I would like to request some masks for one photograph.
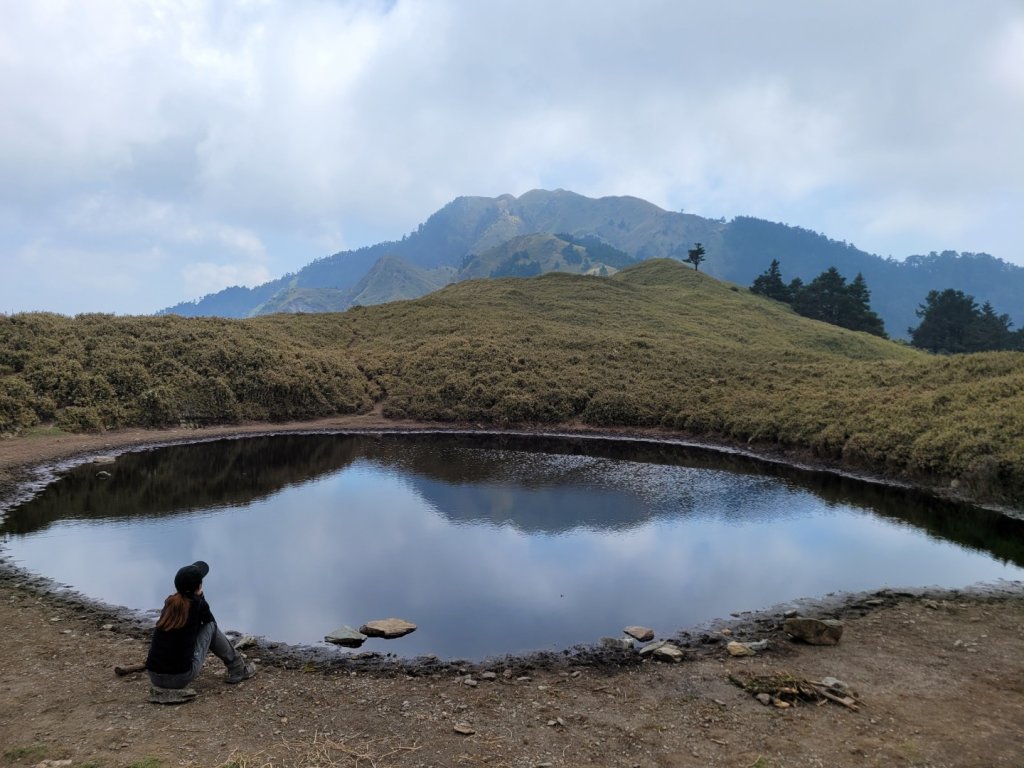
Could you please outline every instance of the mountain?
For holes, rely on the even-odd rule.
[[[636,261],[631,256],[593,237],[578,239],[566,234],[557,236],[540,233],[515,237],[476,256],[467,257],[453,282],[469,279],[500,277],[527,277],[555,271],[576,274],[607,276]]]
[[[594,270],[608,275],[632,262],[665,257],[682,260],[693,243],[702,242],[708,254],[702,270],[715,277],[747,286],[777,258],[787,282],[796,277],[807,282],[833,265],[848,279],[862,272],[872,293],[872,307],[883,319],[890,336],[906,337],[908,328],[917,324],[916,310],[931,289],[957,288],[1009,315],[1017,327],[1024,325],[1024,269],[986,254],[946,252],[912,256],[903,261],[877,256],[804,228],[742,216],[729,221],[664,210],[636,197],[589,198],[566,190],[534,190],[517,197],[460,197],[443,207],[405,238],[318,259],[298,272],[254,288],[235,287],[166,309],[159,314],[242,317],[279,312],[338,311],[356,304],[366,305],[421,296],[451,282],[474,278],[539,274],[551,271],[588,272],[575,259],[576,254],[589,261]]]

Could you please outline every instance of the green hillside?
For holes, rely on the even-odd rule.
[[[786,307],[665,259],[630,267],[608,278],[553,273],[531,278],[461,282],[418,300],[352,309],[343,314],[278,315],[239,320],[209,318],[18,315],[0,318],[0,426],[7,433],[50,419],[69,429],[302,418],[367,411],[380,404],[386,417],[502,425],[571,424],[657,428],[764,448],[782,449],[892,476],[960,483],[982,498],[1024,501],[1024,355],[1013,352],[936,358],[896,343],[801,318]]]
[[[517,276],[522,277],[539,275],[554,271],[569,273],[608,276],[634,261],[628,254],[603,244],[592,244],[588,247],[587,242],[570,242],[569,235],[559,236],[543,234],[532,234],[513,238],[478,255],[467,257],[464,264],[455,277],[455,281],[493,277]]]

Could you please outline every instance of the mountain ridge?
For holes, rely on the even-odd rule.
[[[396,241],[387,241],[317,259],[295,273],[250,289],[237,286],[162,310],[157,314],[203,315],[243,317],[280,311],[341,311],[349,306],[417,297],[446,283],[438,270],[451,270],[451,280],[499,276],[510,273],[485,274],[478,269],[459,275],[472,260],[515,239],[535,235],[595,238],[639,261],[654,258],[684,259],[693,242],[702,242],[709,256],[701,268],[713,276],[747,286],[777,258],[786,281],[798,278],[806,282],[833,265],[848,279],[862,272],[872,293],[872,305],[893,337],[904,337],[917,320],[915,311],[931,289],[957,288],[1009,315],[1017,326],[1024,325],[1024,269],[989,255],[950,251],[910,256],[903,260],[881,257],[807,229],[741,215],[728,222],[680,212],[667,211],[641,198],[626,196],[589,198],[572,191],[534,189],[517,197],[507,194],[496,197],[459,196],[428,217],[415,231]],[[372,276],[373,290],[355,289],[385,257],[390,260]],[[554,268],[552,259],[530,258],[543,272]],[[521,274],[537,274],[526,263]],[[393,274],[395,283],[388,287],[386,274]],[[409,266],[398,270],[396,258]]]

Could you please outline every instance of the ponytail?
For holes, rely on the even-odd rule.
[[[168,631],[182,628],[187,622],[191,601],[180,593],[174,593],[166,598],[161,614],[156,624],[157,629]]]

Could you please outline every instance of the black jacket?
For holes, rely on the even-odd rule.
[[[188,597],[190,605],[187,621],[183,627],[167,631],[155,628],[146,662],[147,669],[158,674],[179,674],[190,670],[194,653],[196,638],[201,627],[206,624],[215,621],[209,606],[203,595],[193,595]]]

